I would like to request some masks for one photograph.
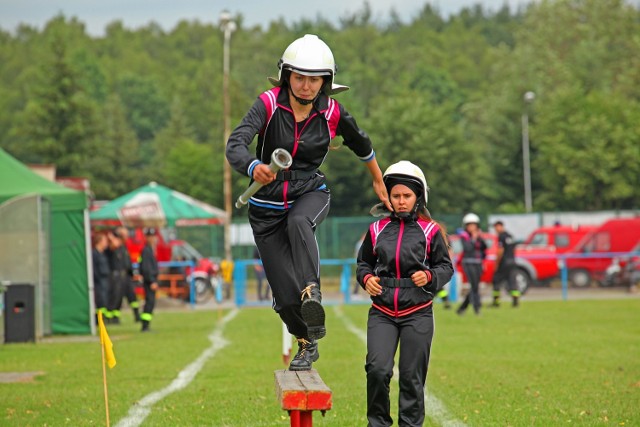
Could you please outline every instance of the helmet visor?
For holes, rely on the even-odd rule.
[[[303,75],[308,76],[331,76],[332,74],[331,70],[308,70],[297,68],[292,67],[285,64],[283,67],[283,69]]]
[[[406,186],[411,189],[418,198],[422,196],[424,192],[424,188],[421,182],[415,178],[401,175],[388,175],[382,179],[390,196],[390,194],[393,187],[398,184],[402,184]]]

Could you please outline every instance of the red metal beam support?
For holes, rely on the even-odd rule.
[[[332,392],[324,383],[318,374],[316,370],[304,371],[297,371],[280,370],[275,372],[276,388],[276,392],[282,408],[290,413],[290,427],[312,427],[313,421],[313,410],[320,410],[323,414],[332,407]]]

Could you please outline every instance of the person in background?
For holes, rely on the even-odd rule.
[[[335,83],[336,66],[332,52],[328,45],[316,35],[308,34],[290,43],[278,62],[279,76],[270,80],[275,87],[261,94],[227,140],[226,157],[234,169],[263,186],[249,199],[249,220],[274,298],[274,308],[298,343],[298,351],[289,366],[289,370],[309,370],[319,357],[317,341],[326,335],[325,312],[321,303],[320,256],[314,231],[328,215],[330,204],[330,193],[325,175],[319,170],[329,151],[331,141],[337,136],[341,136],[346,146],[361,160],[370,173],[377,196],[391,209],[370,137],[359,128],[354,118],[331,95],[349,89]],[[275,173],[268,167],[273,152],[280,148],[288,151],[293,159],[290,169]],[[257,144],[254,153],[248,148],[257,134]]]
[[[113,324],[120,324],[120,311],[123,295],[123,287],[126,274],[126,263],[125,256],[121,249],[123,245],[121,240],[114,230],[110,230],[106,233],[108,240],[108,247],[105,252],[109,262],[110,272],[109,290],[107,304],[107,310],[105,315],[106,319],[106,323]]]
[[[389,385],[393,375],[394,357],[399,347],[399,395],[398,426],[422,426],[425,418],[425,397],[424,393],[434,331],[433,298],[452,277],[453,267],[450,259],[446,237],[427,209],[428,189],[425,176],[419,167],[408,161],[401,161],[392,165],[385,171],[383,179],[390,197],[393,210],[388,217],[372,223],[360,249],[357,261],[357,280],[372,299],[367,326],[367,353],[365,366],[367,381],[367,412],[368,426],[375,427],[391,426],[393,422],[390,411]]]
[[[153,312],[156,300],[156,292],[158,288],[157,278],[159,273],[157,260],[155,254],[157,242],[157,230],[153,228],[148,228],[144,231],[146,242],[141,255],[140,268],[145,294],[145,302],[143,312],[140,317],[142,322],[142,332],[146,332],[150,330],[150,323],[153,317]]]
[[[449,299],[449,291],[451,280],[446,283],[443,287],[436,295],[436,297],[441,299],[444,308],[447,310],[451,309],[451,305]],[[449,259],[453,259],[454,257],[453,250],[450,244],[448,246]],[[447,233],[446,225],[440,224],[441,231],[446,237]],[[452,279],[453,281],[453,274]]]
[[[235,266],[233,260],[222,259],[220,263],[220,270],[222,279],[223,299],[231,299],[231,292],[233,285],[233,274]]]
[[[92,263],[93,271],[93,283],[94,301],[96,313],[101,312],[106,319],[110,274],[109,263],[105,251],[108,246],[108,240],[106,234],[102,232],[98,232],[93,235]]]
[[[512,298],[512,307],[518,307],[519,303],[520,292],[517,288],[514,278],[515,265],[515,241],[512,235],[506,231],[502,221],[495,221],[493,226],[498,236],[498,243],[496,265],[496,269],[493,279],[493,298],[492,307],[500,307],[501,284],[506,281],[508,290]]]
[[[487,246],[481,235],[480,222],[480,218],[475,213],[468,213],[463,218],[463,224],[464,230],[460,235],[463,248],[459,262],[470,285],[470,289],[462,303],[457,310],[457,314],[462,315],[471,302],[476,315],[480,315],[481,301],[479,285],[483,270],[483,262],[486,256],[486,252]]]
[[[117,234],[123,242],[121,249],[125,254],[126,266],[126,278],[123,284],[123,294],[127,301],[133,312],[135,322],[140,322],[139,303],[135,292],[134,281],[134,275],[133,266],[131,260],[131,255],[128,250],[126,245],[129,235],[128,228],[121,226],[116,229]]]
[[[254,250],[254,258],[257,262],[254,265],[254,269],[256,277],[257,283],[257,295],[258,301],[269,300],[270,298],[270,287],[268,282],[267,282],[259,251],[257,247]]]

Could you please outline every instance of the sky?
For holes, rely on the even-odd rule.
[[[283,17],[288,24],[304,18],[314,20],[319,16],[337,24],[340,17],[349,15],[362,10],[365,0],[332,0],[312,1],[272,0],[0,0],[0,29],[13,32],[21,22],[41,29],[45,23],[61,12],[67,17],[76,17],[86,25],[87,32],[93,36],[103,36],[106,25],[116,20],[121,20],[126,28],[136,28],[144,26],[153,21],[159,24],[164,30],[171,31],[180,20],[198,21],[205,23],[217,22],[221,11],[227,10],[234,16],[243,15],[245,26],[260,25],[264,27],[270,22]],[[409,21],[427,3],[433,4],[445,18],[460,11],[462,7],[481,3],[487,10],[496,11],[506,3],[514,10],[532,0],[368,0],[375,21],[384,22],[388,17],[390,11],[393,7],[403,21]]]

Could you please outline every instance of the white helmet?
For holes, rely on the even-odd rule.
[[[269,81],[275,86],[281,86],[288,73],[283,73],[283,71],[294,71],[300,74],[310,76],[329,76],[328,83],[323,89],[326,94],[333,94],[348,90],[348,86],[338,85],[334,83],[334,77],[337,71],[337,67],[331,50],[327,44],[321,40],[315,35],[307,34],[303,37],[295,40],[285,50],[278,64],[279,71],[277,79],[269,77]]]
[[[424,207],[426,207],[428,200],[428,190],[429,190],[425,176],[421,169],[417,166],[409,161],[403,160],[389,166],[383,174],[383,180],[388,191],[390,194],[390,183],[396,179],[402,181],[407,181],[419,186],[422,189],[424,198]]]
[[[474,223],[479,225],[480,224],[480,220],[479,216],[473,213],[468,213],[463,217],[462,222],[463,226],[465,226],[469,224]]]

